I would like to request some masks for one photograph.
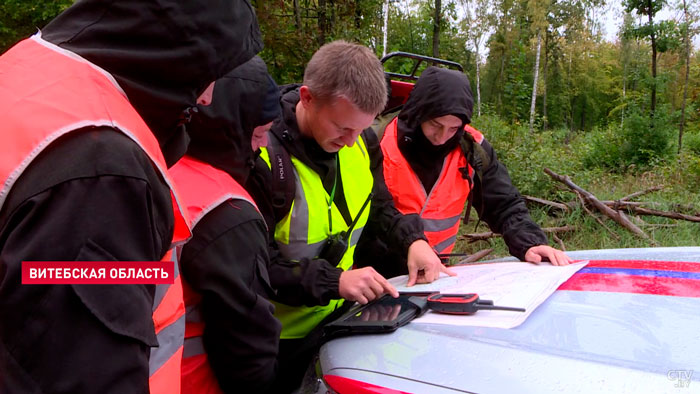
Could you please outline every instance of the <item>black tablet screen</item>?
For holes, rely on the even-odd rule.
[[[381,299],[366,305],[358,310],[353,314],[347,317],[344,322],[376,322],[383,321],[388,322],[395,321],[403,313],[409,313],[414,314],[416,309],[415,305],[410,304],[405,297],[394,298],[389,296],[386,296]]]

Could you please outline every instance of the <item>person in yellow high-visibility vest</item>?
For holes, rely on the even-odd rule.
[[[272,126],[267,149],[263,149],[256,182],[249,183],[249,188],[262,211],[266,212],[275,241],[272,247],[270,279],[277,291],[275,315],[283,322],[277,392],[289,392],[297,386],[315,346],[314,329],[347,300],[366,303],[387,293],[397,296],[397,290],[371,267],[352,270],[355,246],[365,226],[376,226],[387,243],[407,258],[410,277],[409,284],[431,282],[442,272],[450,274],[426,240],[418,215],[402,215],[395,207],[382,178],[382,157],[377,138],[369,127],[375,117],[385,106],[387,94],[383,68],[376,56],[366,47],[337,40],[325,45],[315,53],[306,68],[303,84],[283,87],[281,102],[282,115]],[[293,182],[291,204],[285,205],[277,187],[281,178]],[[292,163],[285,167],[285,157]]]

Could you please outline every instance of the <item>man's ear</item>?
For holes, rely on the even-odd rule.
[[[308,87],[304,85],[302,85],[299,90],[300,97],[300,101],[304,107],[304,108],[308,108],[312,105],[314,98]]]

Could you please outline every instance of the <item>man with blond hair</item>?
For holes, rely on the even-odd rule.
[[[427,242],[418,216],[399,214],[384,183],[382,172],[382,155],[377,138],[369,127],[375,117],[385,106],[387,94],[383,68],[376,56],[367,47],[342,41],[338,41],[323,45],[308,63],[302,84],[282,87],[281,115],[272,126],[268,146],[261,154],[264,164],[258,163],[256,175],[249,188],[266,217],[275,242],[271,246],[270,280],[277,291],[275,314],[282,323],[277,392],[287,392],[296,388],[317,345],[317,326],[329,319],[345,300],[366,303],[387,294],[398,296],[397,290],[371,267],[352,270],[355,246],[365,226],[372,226],[388,245],[406,258],[410,277],[409,284],[431,282],[442,272],[450,274]]]

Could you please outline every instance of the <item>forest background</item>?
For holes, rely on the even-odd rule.
[[[471,82],[475,98],[473,125],[485,134],[510,172],[514,183],[524,195],[570,204],[566,212],[543,204],[530,204],[532,217],[543,227],[565,227],[566,231],[550,233],[551,245],[569,250],[657,246],[687,246],[700,244],[700,223],[654,216],[633,217],[633,223],[648,236],[637,236],[607,217],[591,212],[576,194],[544,173],[545,168],[569,177],[577,185],[603,200],[615,201],[633,193],[655,187],[662,189],[635,198],[646,207],[700,217],[700,84],[700,50],[697,45],[700,28],[700,2],[686,0],[253,0],[266,46],[261,55],[278,84],[301,82],[305,65],[318,46],[338,38],[366,44],[380,57],[387,53],[402,51],[441,58],[460,63]],[[0,48],[2,52],[46,23],[73,2],[68,0],[0,0]],[[460,238],[456,250],[470,253],[493,247],[491,257],[508,255],[507,249],[499,237],[473,242]],[[410,73],[413,64],[405,61],[386,62],[387,71]],[[474,220],[460,231],[464,234],[489,232],[488,228]],[[612,19],[618,28],[617,37],[606,39],[604,24]]]

